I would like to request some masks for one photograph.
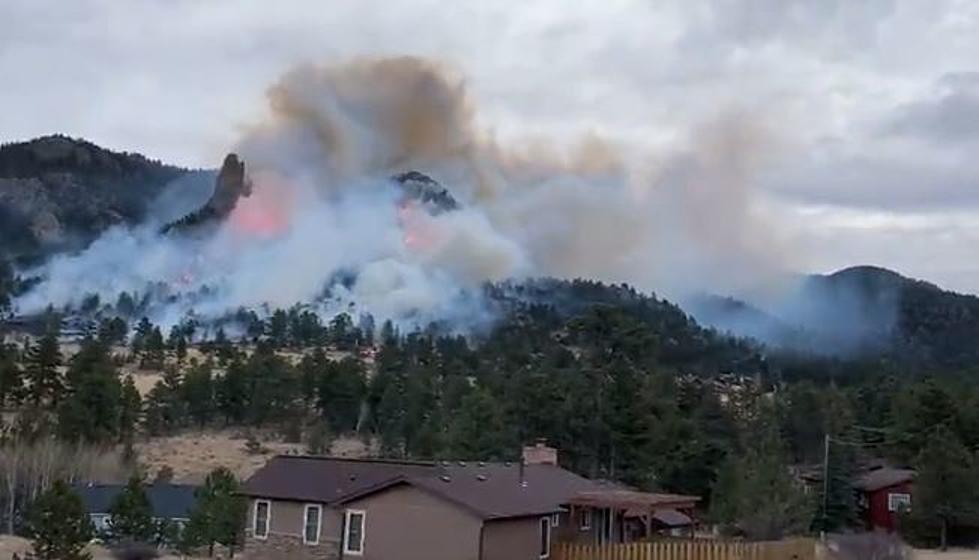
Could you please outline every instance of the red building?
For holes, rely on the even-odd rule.
[[[896,530],[898,526],[898,517],[901,511],[909,511],[912,505],[914,470],[898,469],[887,467],[881,467],[861,473],[854,486],[860,493],[860,501],[865,513],[865,519],[869,529],[879,529],[891,532]]]

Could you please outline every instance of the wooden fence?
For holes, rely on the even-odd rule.
[[[552,560],[816,560],[816,542],[807,538],[782,541],[749,543],[736,541],[683,540],[601,545],[585,545],[569,543],[555,543]]]

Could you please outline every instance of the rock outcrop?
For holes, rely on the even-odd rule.
[[[412,170],[395,176],[392,179],[401,185],[406,199],[414,200],[426,206],[434,214],[455,210],[460,206],[451,193],[435,180],[424,173]]]
[[[217,177],[214,192],[206,204],[196,211],[182,218],[163,227],[162,232],[166,233],[191,231],[222,222],[234,209],[241,197],[248,197],[251,193],[251,184],[245,172],[245,165],[235,153],[226,156],[221,169]]]

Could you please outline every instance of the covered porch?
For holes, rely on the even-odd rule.
[[[627,543],[648,540],[658,534],[671,536],[692,535],[696,525],[694,510],[700,498],[692,496],[650,493],[619,489],[609,489],[581,492],[575,495],[569,502],[570,507],[576,512],[580,520],[588,519],[589,534],[575,540],[589,540],[595,544]]]

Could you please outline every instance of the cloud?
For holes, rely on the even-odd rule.
[[[893,118],[884,128],[884,132],[923,140],[946,146],[964,145],[974,147],[979,141],[979,71],[946,74],[939,79],[934,90],[922,98],[905,104],[897,109]]]

